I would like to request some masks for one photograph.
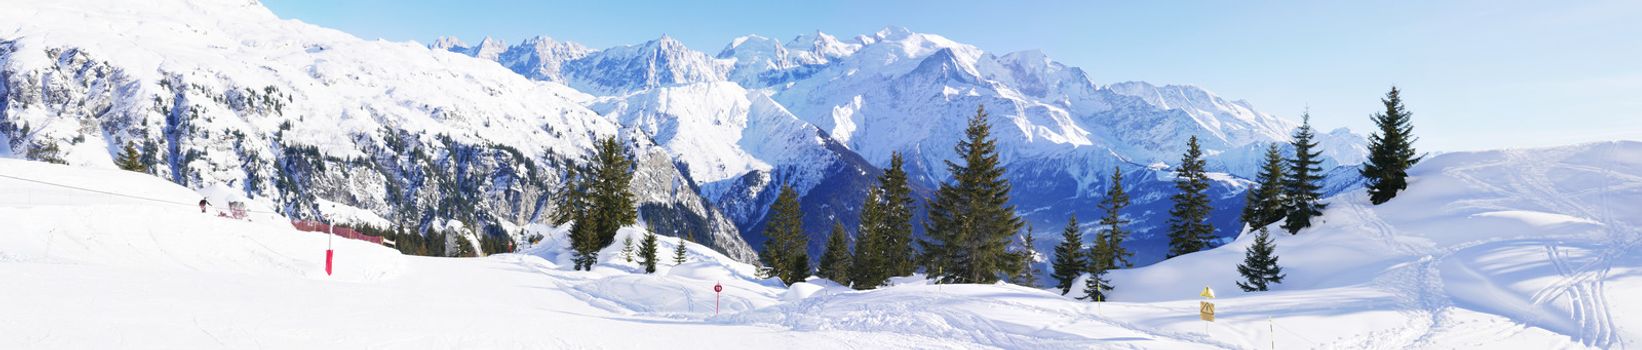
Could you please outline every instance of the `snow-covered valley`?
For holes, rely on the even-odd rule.
[[[896,279],[897,286],[858,292],[819,279],[782,289],[779,282],[753,277],[753,267],[689,242],[689,262],[648,275],[620,258],[616,245],[592,272],[569,271],[563,244],[553,238],[519,253],[476,258],[416,258],[368,243],[337,239],[336,275],[323,274],[325,235],[296,231],[278,218],[253,218],[250,222],[204,215],[190,205],[198,193],[144,174],[0,159],[0,222],[8,223],[0,241],[0,307],[8,315],[0,326],[7,348],[292,348],[408,347],[413,348],[1220,348],[1627,348],[1642,335],[1642,303],[1623,296],[1642,291],[1642,258],[1637,257],[1642,191],[1642,142],[1608,142],[1548,149],[1449,153],[1416,166],[1408,192],[1391,203],[1371,207],[1357,191],[1332,197],[1321,226],[1295,236],[1279,235],[1276,243],[1290,276],[1272,292],[1240,293],[1231,285],[1247,236],[1223,247],[1116,273],[1112,301],[1093,303],[1017,285],[930,285],[915,277]],[[1198,294],[1205,285],[1218,292],[1216,322],[1198,321]],[[722,284],[721,314],[714,316],[713,284]],[[673,240],[662,239],[663,249],[671,252]]]

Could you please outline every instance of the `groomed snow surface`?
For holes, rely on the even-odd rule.
[[[898,286],[856,292],[819,279],[784,289],[775,281],[755,278],[754,268],[690,243],[688,264],[672,266],[673,238],[662,237],[660,252],[667,262],[649,276],[620,256],[620,240],[644,233],[626,228],[593,272],[570,271],[560,229],[539,228],[556,234],[522,253],[458,259],[403,256],[388,248],[338,239],[336,275],[323,274],[325,235],[295,231],[280,219],[232,220],[198,212],[199,193],[136,173],[0,159],[0,348],[500,348],[785,349],[898,348],[1418,348],[1629,348],[1642,336],[1642,299],[1627,297],[1642,290],[1642,255],[1637,254],[1642,206],[1642,142],[1615,142],[1536,150],[1454,153],[1429,158],[1415,169],[1409,190],[1388,204],[1370,207],[1359,190],[1333,198],[1320,226],[1299,235],[1274,234],[1288,279],[1273,292],[1241,293],[1232,285],[1248,236],[1220,248],[1114,274],[1114,301],[1097,305],[1038,289],[1009,285],[930,285],[915,277],[897,278]],[[1218,291],[1216,323],[1198,321],[1198,293],[1206,284]],[[724,285],[716,317],[711,286]],[[75,189],[20,180],[46,181]]]

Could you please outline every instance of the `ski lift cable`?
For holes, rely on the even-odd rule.
[[[31,179],[4,174],[0,174],[0,178],[7,178],[27,182],[51,186],[76,190],[112,196],[127,198],[188,207],[193,207],[197,204],[178,202],[148,197],[125,194],[101,190],[50,182],[41,180]],[[272,211],[255,210],[247,208],[245,211],[249,212],[271,214],[277,214],[283,216],[284,214]]]

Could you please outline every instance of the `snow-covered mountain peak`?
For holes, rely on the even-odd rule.
[[[454,48],[460,48],[469,46],[465,42],[454,36],[441,36],[436,38],[434,42],[429,45],[430,48],[440,50],[451,50]]]
[[[900,26],[888,25],[875,32],[872,36],[879,41],[886,40],[891,40],[917,34],[904,27]]]
[[[441,36],[428,46],[429,48],[460,53],[466,55],[494,61],[508,48],[503,41],[487,36],[482,39],[477,45],[469,45],[455,36]]]
[[[1213,137],[1235,145],[1244,144],[1261,140],[1284,140],[1297,123],[1256,111],[1247,101],[1230,101],[1202,88],[1192,85],[1170,85],[1158,86],[1146,82],[1130,81],[1108,85],[1104,89],[1120,95],[1138,98],[1155,107],[1166,110],[1178,110],[1186,113],[1212,135],[1198,135],[1202,137]]]
[[[578,43],[566,41],[561,41],[545,36],[535,36],[517,45],[508,48],[495,59],[504,66],[531,79],[564,83],[565,79],[562,73],[562,67],[567,62],[584,57],[594,51]]]
[[[783,45],[790,50],[810,52],[817,56],[828,59],[846,56],[852,54],[863,45],[858,43],[846,43],[827,33],[818,31],[808,34],[798,35]]]
[[[657,87],[726,80],[734,62],[730,60],[721,60],[691,49],[669,36],[664,35],[660,38],[637,45],[617,47],[596,52],[566,64],[565,69],[570,85],[586,92],[603,95],[619,95]]]

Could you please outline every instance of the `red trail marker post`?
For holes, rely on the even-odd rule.
[[[723,288],[721,284],[715,282],[713,289],[715,293],[715,316],[719,315],[719,306],[720,294]]]
[[[334,249],[332,243],[335,233],[334,225],[329,225],[328,228],[326,259],[325,270],[328,276],[332,276],[333,267]]]

